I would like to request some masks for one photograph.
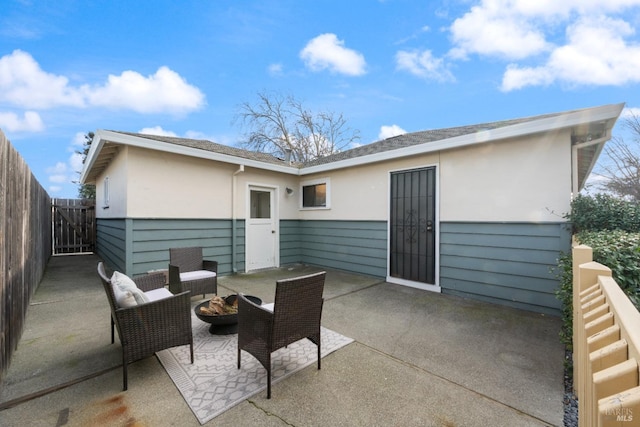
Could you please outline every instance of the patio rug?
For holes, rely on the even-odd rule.
[[[208,332],[209,326],[193,315],[194,363],[190,363],[189,346],[181,346],[157,352],[156,355],[201,424],[205,423],[248,398],[264,390],[266,398],[266,371],[250,353],[242,352],[242,368],[237,370],[237,334],[227,335],[213,335]],[[272,353],[272,385],[298,371],[317,362],[317,347],[306,338]],[[322,357],[352,342],[352,339],[322,327],[321,331]],[[271,392],[277,397],[277,387]]]

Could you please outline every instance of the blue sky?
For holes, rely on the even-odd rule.
[[[103,129],[164,134],[205,139],[234,146],[243,132],[233,120],[241,103],[256,101],[258,92],[275,92],[293,96],[313,111],[328,110],[343,114],[350,127],[360,131],[361,145],[400,133],[501,120],[622,102],[635,112],[640,106],[640,0],[444,0],[438,1],[392,0],[168,1],[4,0],[0,6],[0,128],[28,163],[33,172],[52,197],[76,197],[79,162],[77,154],[87,132]]]

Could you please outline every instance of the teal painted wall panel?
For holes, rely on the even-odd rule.
[[[126,232],[125,219],[106,219],[98,218],[96,222],[96,252],[109,267],[110,269],[122,271],[126,271],[126,250],[125,246]]]
[[[301,262],[309,264],[323,266],[379,277],[386,277],[387,269],[387,223],[383,221],[300,221],[299,226]]]
[[[222,275],[231,273],[232,265],[231,245],[232,237],[232,220],[200,219],[192,220],[172,219],[98,219],[98,233],[97,252],[111,268],[119,270],[133,276],[146,273],[147,271],[167,268],[169,263],[169,249],[173,247],[202,246],[204,258],[219,261],[219,273]],[[244,221],[238,219],[236,223],[237,243],[236,264],[239,271],[244,270],[244,246],[245,238]],[[127,221],[131,223],[128,237],[126,226]]]
[[[459,295],[479,299],[523,309],[559,315],[560,304],[554,293],[559,283],[552,270],[556,266],[560,253],[570,250],[570,231],[566,223],[450,223],[442,222],[441,227],[440,252],[440,285],[443,293]]]
[[[232,270],[232,256],[231,252],[232,232],[232,221],[223,219],[196,219],[192,220],[176,219],[133,219],[133,235],[132,250],[133,262],[132,275],[141,274],[151,270],[166,269],[169,263],[169,248],[177,247],[202,246],[204,258],[219,261],[219,275],[231,274]],[[239,270],[244,270],[244,221],[236,220],[237,244],[236,263]]]
[[[280,223],[280,264],[282,265],[293,264],[302,262],[302,258],[300,238],[300,221],[296,220],[282,220]]]

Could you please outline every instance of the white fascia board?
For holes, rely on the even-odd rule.
[[[111,142],[153,150],[194,157],[250,167],[294,175],[298,175],[298,168],[290,166],[283,166],[219,153],[165,142],[131,135],[127,135],[111,131],[104,131],[99,131],[101,139],[107,140]]]
[[[300,171],[300,175],[304,175],[322,172],[366,164],[456,148],[511,138],[515,138],[538,133],[543,133],[585,124],[595,122],[617,119],[625,104],[621,103],[570,112],[549,117],[495,129],[482,131],[465,135],[388,151],[305,168]]]
[[[104,142],[101,136],[104,131],[98,130],[94,135],[89,151],[86,156],[84,165],[80,177],[80,183],[85,185],[89,172],[94,164],[98,154],[102,148]]]

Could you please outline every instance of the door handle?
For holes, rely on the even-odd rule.
[[[426,231],[433,231],[433,221],[427,221],[427,224]]]
[[[272,230],[271,233],[274,234],[277,232],[274,230]]]

